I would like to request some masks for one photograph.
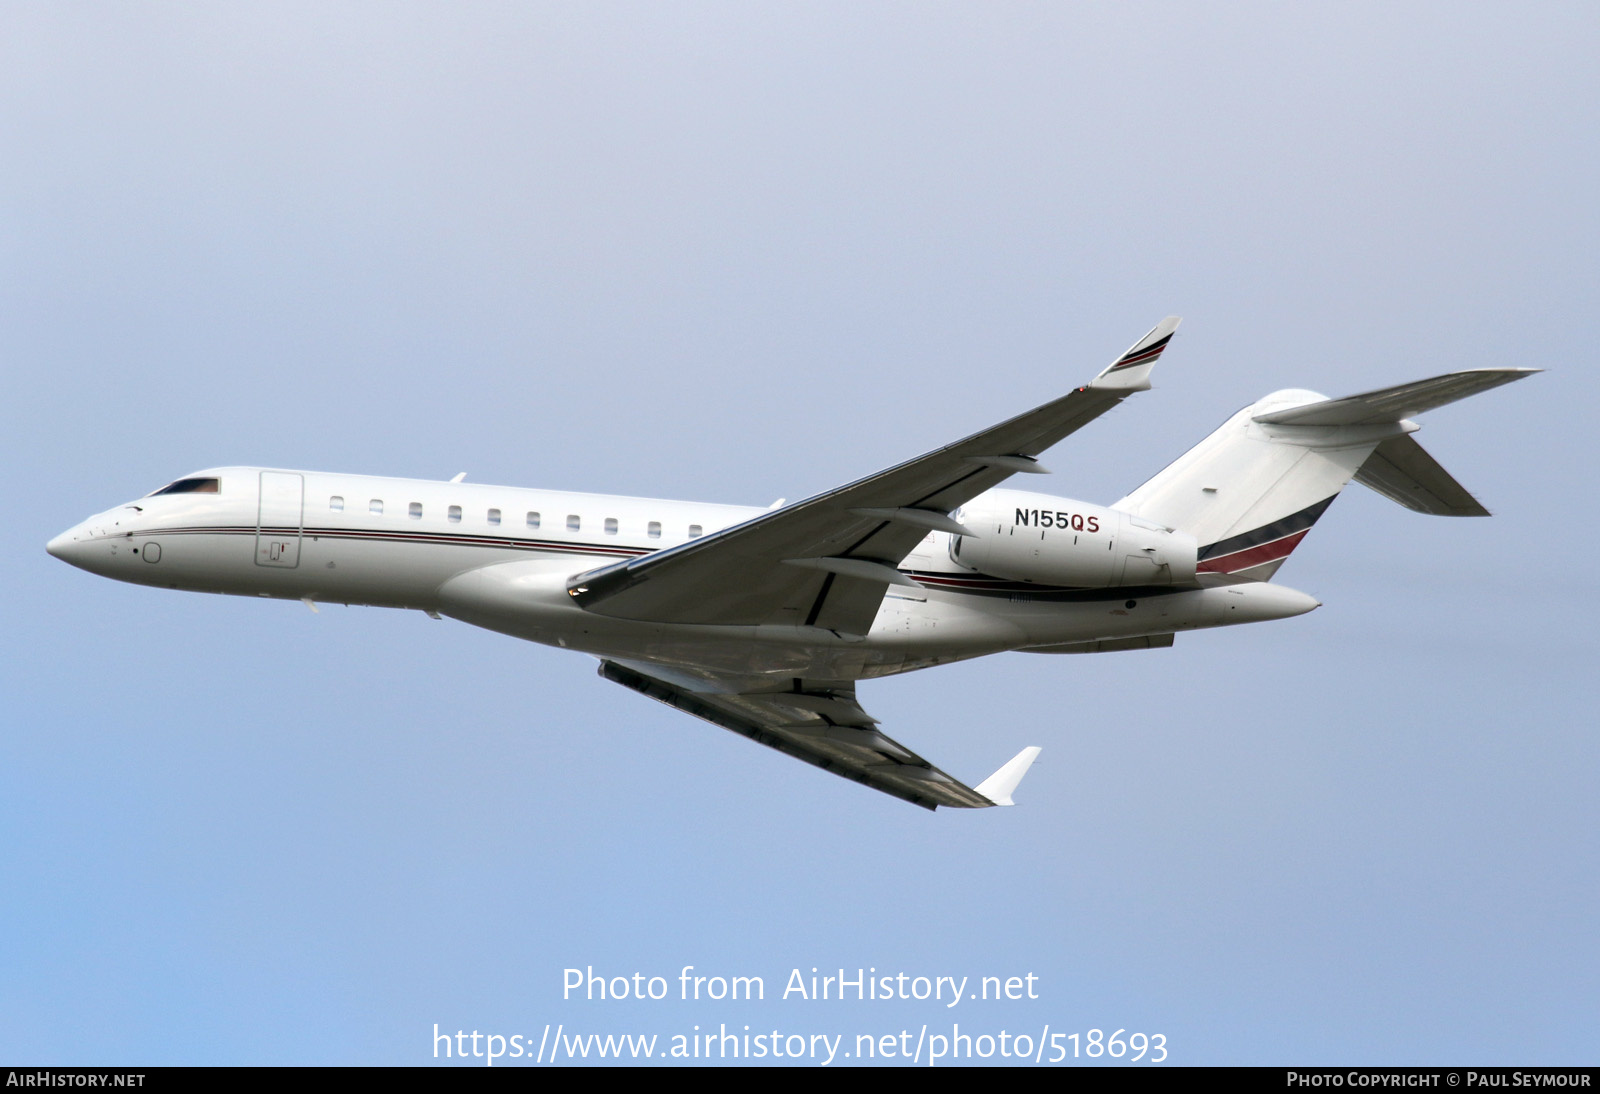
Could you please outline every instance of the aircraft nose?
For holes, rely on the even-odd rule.
[[[83,525],[78,525],[63,532],[49,541],[45,548],[50,555],[74,565],[80,565],[86,546],[87,536]]]

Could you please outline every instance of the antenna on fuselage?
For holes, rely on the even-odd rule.
[[[465,471],[459,472],[450,479],[449,482],[454,483],[458,483],[463,482],[467,474]]]

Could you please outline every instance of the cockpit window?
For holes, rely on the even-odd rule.
[[[219,478],[189,478],[176,481],[148,495],[150,497],[173,494],[194,493],[207,493],[214,494],[219,493]]]

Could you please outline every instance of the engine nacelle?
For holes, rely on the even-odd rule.
[[[971,501],[954,516],[976,534],[971,537],[952,536],[950,556],[961,567],[1012,580],[1046,585],[1085,588],[1193,584],[1196,572],[1197,544],[1194,537],[1116,510],[1046,495],[1010,490],[992,490]]]

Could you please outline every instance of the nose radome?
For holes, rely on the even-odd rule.
[[[74,541],[72,531],[68,530],[56,536],[47,543],[46,549],[49,554],[58,558],[65,558],[67,552]]]
[[[79,525],[61,533],[47,543],[46,549],[49,554],[70,564],[83,568],[85,561],[89,554],[89,536],[84,525]]]

